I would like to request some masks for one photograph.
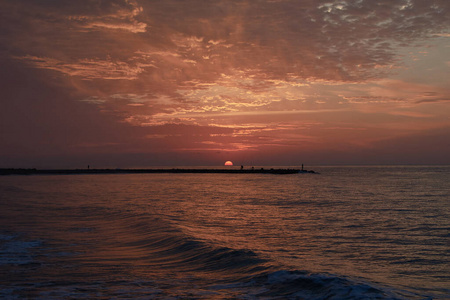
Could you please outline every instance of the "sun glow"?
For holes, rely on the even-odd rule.
[[[226,161],[224,165],[227,166],[233,166],[233,162],[230,161]]]

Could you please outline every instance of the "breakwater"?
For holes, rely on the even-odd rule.
[[[0,170],[0,175],[48,175],[93,174],[137,174],[160,173],[195,173],[199,174],[204,173],[237,174],[287,174],[310,173],[316,173],[312,170],[269,168],[239,169],[196,169],[170,168],[148,169],[27,169],[5,168]]]

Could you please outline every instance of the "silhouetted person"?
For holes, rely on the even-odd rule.
[[[241,166],[241,170],[243,170],[244,166],[242,164]]]

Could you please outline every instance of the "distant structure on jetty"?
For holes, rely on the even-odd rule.
[[[11,168],[7,169],[0,169],[0,175],[59,175],[82,174],[136,174],[159,173],[197,173],[195,174],[208,173],[233,174],[287,174],[310,173],[317,173],[311,170],[297,169],[276,169],[272,168],[268,169],[262,168],[258,169],[254,168],[250,169],[242,169],[244,168],[236,169],[182,169],[178,168],[166,169],[90,169],[92,168],[84,169],[50,169],[46,170],[32,169],[20,169]]]

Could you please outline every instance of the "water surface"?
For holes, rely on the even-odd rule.
[[[275,175],[267,174],[142,174],[11,176],[0,176],[0,298],[99,298],[225,298],[392,299],[444,299],[450,297],[449,231],[450,167],[394,166],[388,167],[314,167],[320,174]]]

